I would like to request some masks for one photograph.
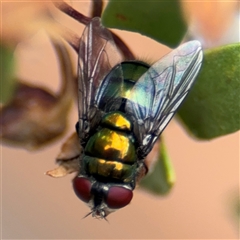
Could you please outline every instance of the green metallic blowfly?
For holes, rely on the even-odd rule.
[[[201,66],[202,56],[201,44],[197,41],[190,41],[177,48],[150,67],[145,63],[138,61],[122,61],[109,30],[103,27],[99,18],[94,18],[86,28],[83,33],[81,40],[79,54],[78,82],[79,102],[79,121],[76,127],[82,148],[82,153],[79,159],[80,171],[73,181],[73,187],[76,195],[90,206],[92,215],[96,217],[104,218],[110,213],[129,204],[132,198],[137,181],[147,173],[147,167],[144,161],[162,132],[172,118],[192,86]]]

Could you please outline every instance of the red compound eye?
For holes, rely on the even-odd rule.
[[[116,208],[121,208],[129,204],[133,196],[133,195],[132,191],[126,188],[122,187],[114,186],[115,187],[110,187],[110,188],[107,195],[106,200],[106,204],[107,202],[108,207],[118,209]]]
[[[83,201],[87,203],[90,201],[91,197],[91,189],[92,185],[91,180],[90,182],[87,178],[79,177],[75,177],[73,180],[73,188],[75,192],[76,195]]]

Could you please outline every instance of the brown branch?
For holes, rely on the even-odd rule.
[[[54,5],[61,11],[73,18],[77,21],[85,25],[89,24],[92,18],[87,17],[80,13],[65,2],[61,1],[62,2],[53,2]],[[110,30],[110,31],[112,34],[114,40],[119,49],[126,60],[135,60],[135,58],[133,54],[129,48],[119,36],[118,36]],[[76,50],[79,48],[77,46],[77,49],[75,43],[76,41],[73,43],[72,43],[67,40],[72,47]],[[96,2],[100,1],[101,0],[92,0]]]
[[[91,3],[91,16],[92,18],[97,17],[101,17],[102,12],[103,8],[103,4],[102,0],[92,0]]]
[[[81,23],[85,25],[89,24],[89,23],[91,20],[92,19],[80,13],[69,5],[63,1],[59,1],[57,2],[53,2],[53,3],[57,9],[58,8],[61,11],[70,16]]]
[[[136,60],[136,59],[133,54],[131,50],[129,48],[120,37],[111,31],[111,33],[113,37],[115,43],[121,51],[123,56],[124,56],[125,60]]]
[[[70,29],[66,28],[65,29],[64,33],[61,34],[61,35],[69,44],[76,52],[78,55],[79,53],[80,37],[76,34],[71,31]]]

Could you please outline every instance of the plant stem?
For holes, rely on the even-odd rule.
[[[101,17],[102,12],[103,8],[103,4],[102,0],[92,0],[91,3],[92,7],[91,5],[91,16],[92,18],[97,17]]]
[[[83,15],[69,5],[63,1],[59,1],[61,2],[53,2],[56,8],[73,18],[77,21],[85,25],[89,24],[92,18]],[[118,36],[110,30],[112,34],[113,38],[115,42],[125,59],[126,60],[135,60],[135,58],[133,54],[129,48],[119,36]],[[97,14],[99,14],[101,5],[103,3],[99,0],[92,0],[94,1],[93,5],[96,10],[95,11],[94,9],[92,13],[97,10]],[[72,47],[77,51],[75,43],[76,41],[73,43],[72,43],[67,40]]]

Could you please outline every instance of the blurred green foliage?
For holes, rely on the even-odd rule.
[[[15,76],[14,69],[15,71],[14,66],[15,66],[14,61],[13,50],[6,47],[2,45],[0,45],[0,57],[1,61],[0,68],[0,82],[1,86],[0,97],[0,102],[4,103],[8,102],[11,98],[15,89],[15,85],[14,74]]]

